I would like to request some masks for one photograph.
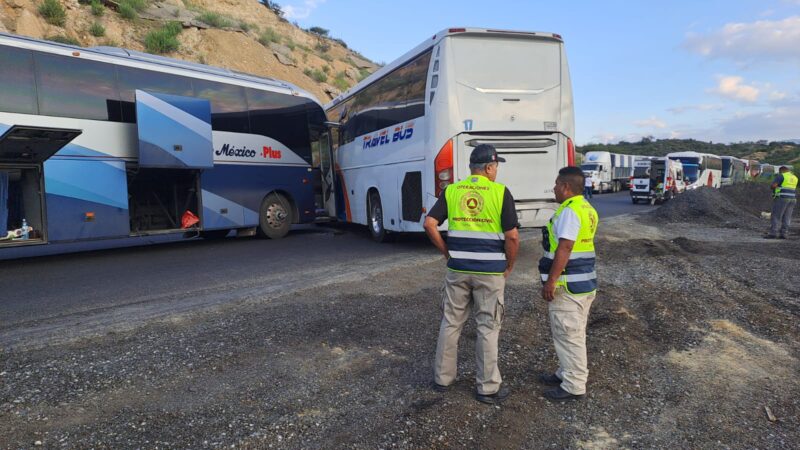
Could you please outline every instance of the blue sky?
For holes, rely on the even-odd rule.
[[[445,27],[469,26],[556,32],[564,37],[572,77],[576,111],[576,139],[577,143],[636,141],[643,136],[689,138],[718,142],[732,142],[763,139],[800,139],[800,0],[750,0],[600,1],[408,0],[401,2],[382,0],[285,0],[280,3],[290,19],[305,27],[322,26],[374,61],[390,62]]]

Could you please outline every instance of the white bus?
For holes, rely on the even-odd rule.
[[[562,38],[556,34],[468,28],[450,28],[440,32],[325,105],[329,121],[339,123],[332,133],[337,186],[336,211],[340,220],[368,225],[375,240],[382,241],[388,232],[421,232],[425,214],[446,186],[467,176],[469,155],[474,147],[483,143],[492,144],[507,161],[500,170],[498,181],[508,186],[514,196],[522,227],[544,226],[557,207],[552,188],[559,168],[574,164],[574,119],[571,82]]]
[[[687,189],[694,189],[704,186],[719,188],[722,180],[722,170],[723,166],[721,157],[717,155],[687,151],[685,152],[677,152],[668,154],[667,157],[681,162],[683,166],[685,179],[687,184]]]

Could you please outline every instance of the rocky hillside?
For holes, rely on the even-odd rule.
[[[223,67],[248,73],[285,80],[313,93],[323,104],[379,67],[348,47],[342,41],[325,36],[327,30],[315,29],[316,33],[304,30],[290,23],[279,14],[279,9],[253,0],[0,0],[0,31],[86,46],[108,45],[161,54],[180,59]]]

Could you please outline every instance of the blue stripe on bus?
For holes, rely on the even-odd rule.
[[[259,221],[258,213],[261,207],[261,203],[267,194],[274,191],[282,191],[288,194],[297,207],[300,215],[299,219],[300,223],[312,222],[315,218],[315,208],[313,186],[308,168],[271,165],[234,165],[223,164],[215,165],[213,169],[204,170],[201,175],[201,185],[203,190],[241,206],[244,211],[243,226],[257,226]],[[210,219],[205,217],[206,222]]]
[[[95,150],[79,145],[72,143],[70,143],[57,152],[54,156],[72,156],[85,157],[108,158],[112,157],[110,154]]]
[[[48,159],[44,165],[44,169],[46,192],[63,197],[69,197],[107,206],[124,209],[128,209],[127,180],[124,161],[97,161]]]
[[[90,239],[128,236],[130,231],[128,208],[117,207],[76,198],[47,193],[46,197],[48,241],[53,242],[61,242]],[[87,221],[85,215],[88,211],[94,214],[93,220]]]
[[[170,112],[166,107],[162,110],[155,109],[142,103],[137,103],[137,124],[139,132],[139,162],[140,166],[155,167],[167,167],[184,168],[189,167],[200,168],[211,167],[213,163],[212,125],[208,124],[208,136],[201,135],[169,116]],[[174,148],[176,144],[182,145],[182,150],[177,152]]]

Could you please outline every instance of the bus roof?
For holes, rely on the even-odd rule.
[[[517,31],[513,30],[504,30],[485,28],[463,27],[454,28],[452,27],[443,29],[432,36],[390,63],[386,65],[335,98],[330,102],[324,106],[326,110],[345,100],[370,84],[386,75],[428,49],[439,43],[444,38],[456,35],[508,36],[523,37],[538,39],[554,40],[563,43],[562,37],[558,34],[546,32]]]
[[[720,156],[718,155],[706,153],[702,153],[691,151],[685,151],[681,152],[676,152],[670,153],[665,156],[670,157],[705,157],[720,158]]]
[[[89,59],[110,60],[123,60],[138,63],[135,67],[154,69],[163,68],[171,68],[185,70],[201,75],[211,75],[227,79],[231,81],[246,82],[279,91],[283,90],[292,95],[306,97],[321,105],[319,101],[310,93],[288,82],[248,74],[227,69],[160,56],[117,47],[100,46],[87,48],[0,32],[0,44],[4,44],[9,39],[17,47],[48,52],[56,50],[67,50],[80,52],[80,56],[89,55]]]

